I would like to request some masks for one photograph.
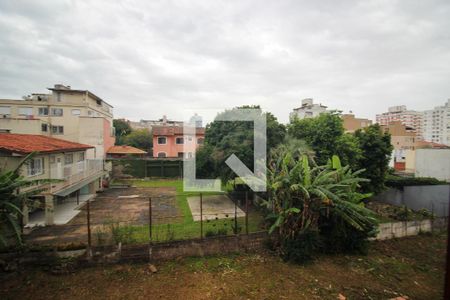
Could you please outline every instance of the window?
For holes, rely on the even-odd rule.
[[[184,138],[180,137],[177,137],[176,140],[176,144],[184,144]]]
[[[28,164],[27,169],[28,176],[32,176],[39,175],[43,173],[43,158],[33,158],[35,159],[31,159]]]
[[[178,158],[183,158],[184,157],[184,153],[182,152],[178,152]]]
[[[65,154],[64,158],[65,160],[65,165],[72,164],[73,162],[73,154]]]
[[[39,108],[38,109],[38,115],[41,116],[48,116],[49,110],[47,107],[41,107]]]
[[[198,144],[203,144],[204,143],[204,139],[202,138],[198,138],[197,141]]]
[[[48,125],[46,124],[41,124],[41,131],[43,132],[47,132],[48,130]]]
[[[158,154],[158,158],[165,158],[166,157],[166,153],[164,152],[159,152]]]
[[[194,157],[193,156],[192,152],[188,152],[188,153],[187,157],[190,158]]]
[[[33,115],[33,111],[32,107],[19,107],[19,113],[17,114],[22,115],[28,116]]]
[[[52,134],[64,134],[64,127],[62,126],[51,126],[52,132]]]
[[[158,140],[158,144],[166,144],[167,140],[166,137],[158,137],[157,142]]]
[[[50,164],[54,164],[55,162],[55,155],[51,155],[49,159]]]
[[[93,112],[89,110],[88,112],[88,116],[92,116],[93,114]]]
[[[192,136],[188,136],[188,141],[192,141]]]
[[[72,109],[71,113],[73,113],[71,114],[77,116],[81,115],[81,110],[79,109]]]
[[[78,162],[84,161],[85,159],[85,153],[83,152],[81,153],[79,153],[78,160]]]
[[[10,115],[11,111],[11,107],[7,106],[0,106],[0,115]]]
[[[52,108],[51,111],[51,115],[54,116],[63,116],[63,109],[61,108]]]

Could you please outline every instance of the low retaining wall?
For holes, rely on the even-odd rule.
[[[379,224],[379,232],[374,239],[377,240],[383,240],[417,235],[422,232],[431,232],[434,230],[441,230],[446,228],[447,224],[447,220],[444,218],[439,218],[434,220],[408,221],[384,223]]]

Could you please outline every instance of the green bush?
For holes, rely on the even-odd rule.
[[[376,227],[369,228],[363,231],[359,230],[345,222],[343,219],[336,215],[331,215],[327,218],[321,218],[319,221],[319,227],[322,244],[321,252],[333,254],[339,253],[356,254],[362,254],[366,255],[368,251],[369,241],[369,237],[375,237],[376,233]]]
[[[402,177],[393,175],[389,175],[385,183],[386,186],[396,188],[402,188],[405,186],[431,185],[435,185],[446,184],[446,182],[438,180],[438,179],[430,177]]]
[[[287,237],[282,240],[281,249],[281,256],[283,260],[297,263],[302,264],[306,263],[312,260],[316,252],[320,247],[320,237],[317,231],[308,230],[298,234],[294,237]]]

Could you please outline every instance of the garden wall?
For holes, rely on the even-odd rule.
[[[381,202],[398,206],[404,205],[410,209],[415,210],[426,209],[439,217],[448,217],[448,210],[450,189],[450,185],[428,185],[426,186],[405,186],[402,190],[394,188],[391,188],[373,197],[373,199]]]
[[[154,177],[171,178],[182,177],[183,173],[183,161],[180,159],[111,159],[112,165],[112,171],[113,177],[118,178],[124,178],[128,177],[139,178]]]
[[[379,224],[379,232],[374,240],[383,240],[402,237],[418,235],[419,233],[430,232],[434,230],[444,230],[447,226],[447,218],[438,218],[434,220],[409,221],[393,222],[387,223],[383,223]]]

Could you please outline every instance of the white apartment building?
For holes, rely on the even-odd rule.
[[[450,146],[450,98],[445,105],[436,107],[431,110],[424,111],[423,116],[423,137],[425,141],[427,141]]]
[[[0,99],[0,132],[5,132],[21,134],[38,134],[93,146],[96,148],[88,150],[87,159],[104,158],[108,149],[115,144],[115,134],[113,124],[113,107],[88,90],[77,90],[57,83],[53,88],[48,88],[49,94],[33,94],[21,100]]]
[[[412,110],[408,110],[405,105],[400,105],[402,106],[397,106],[389,107],[388,112],[376,115],[376,123],[377,123],[383,126],[387,126],[391,123],[396,121],[400,121],[404,125],[407,127],[412,128],[417,135],[420,140],[422,133],[422,113]]]
[[[302,106],[297,108],[294,108],[292,112],[290,114],[290,119],[292,120],[296,118],[301,119],[309,118],[313,118],[319,116],[321,113],[325,113],[327,111],[327,107],[321,104],[314,104],[312,98],[307,98],[302,100]]]

